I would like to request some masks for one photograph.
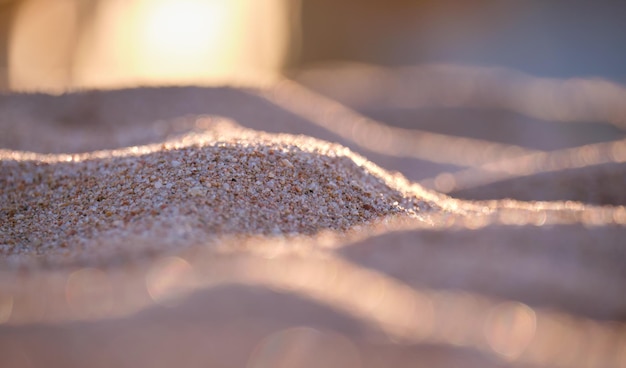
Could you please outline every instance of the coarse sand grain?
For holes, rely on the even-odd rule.
[[[204,130],[192,132],[164,143],[79,154],[38,154],[19,151],[0,151],[0,176],[0,255],[5,261],[21,263],[25,260],[72,262],[135,255],[194,244],[210,244],[227,235],[280,236],[312,235],[325,230],[343,230],[390,216],[418,218],[438,206],[421,196],[402,176],[390,174],[341,146],[302,136],[268,134],[244,129],[227,122],[212,122]]]

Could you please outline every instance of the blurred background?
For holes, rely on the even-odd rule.
[[[456,63],[474,65],[508,67],[541,77],[604,77],[623,83],[626,77],[626,53],[623,46],[626,42],[625,5],[617,1],[602,0],[593,2],[577,0],[529,1],[485,0],[458,1],[452,0],[258,0],[0,0],[0,88],[16,90],[59,90],[78,87],[101,88],[146,84],[203,84],[246,83],[274,77],[288,70],[322,62],[337,60],[393,66],[427,63]]]
[[[161,84],[185,84],[226,83],[235,80],[245,81],[275,74],[284,62],[285,55],[290,52],[291,22],[296,16],[290,14],[293,6],[288,2],[280,0],[251,1],[191,0],[54,0],[15,0],[2,1],[2,51],[3,87],[16,90],[36,90],[57,91],[75,87],[96,88]]]

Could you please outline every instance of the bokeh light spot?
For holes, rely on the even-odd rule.
[[[536,316],[534,311],[524,304],[513,302],[506,302],[495,306],[491,309],[484,326],[485,335],[489,344],[494,351],[508,359],[514,360],[521,355],[535,336],[536,328]]]
[[[150,296],[155,302],[169,306],[175,304],[188,288],[188,283],[191,279],[193,267],[186,261],[178,257],[166,257],[155,262],[150,269],[146,276],[146,284],[147,290]]]

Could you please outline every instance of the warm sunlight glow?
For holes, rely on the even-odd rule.
[[[76,31],[75,25],[77,14],[72,2],[68,0],[53,1],[37,0],[23,1],[16,15],[13,28],[9,34],[10,38],[8,50],[10,75],[9,79],[10,87],[17,90],[30,89],[42,90],[40,89],[58,90],[71,77],[67,66],[70,62],[72,55],[73,40],[72,36]]]
[[[194,0],[184,0],[182,1],[162,1],[155,6],[147,10],[145,17],[146,42],[151,43],[151,46],[167,48],[172,51],[189,51],[203,44],[218,35],[222,27],[225,13],[225,7],[213,2]]]
[[[137,60],[142,66],[141,71],[147,75],[157,74],[166,79],[185,79],[197,76],[223,73],[231,67],[233,54],[230,45],[234,44],[238,35],[233,26],[237,23],[233,16],[237,6],[224,1],[206,0],[162,0],[145,2],[137,22],[139,55]]]
[[[257,86],[276,80],[297,37],[293,35],[292,26],[295,21],[291,9],[297,8],[298,0],[286,0],[108,0],[91,3],[80,0],[23,0],[17,10],[15,20],[10,33],[9,52],[9,84],[13,90],[41,90],[61,92],[74,88],[119,88],[142,85],[204,85],[227,84]]]

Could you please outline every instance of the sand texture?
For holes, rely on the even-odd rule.
[[[339,231],[387,217],[415,218],[432,210],[433,202],[428,202],[399,178],[395,181],[392,176],[345,148],[309,138],[284,135],[270,135],[246,130],[209,118],[196,121],[197,131],[164,143],[118,150],[69,155],[29,155],[9,150],[2,157],[1,179],[4,220],[1,229],[2,259],[24,264],[33,258],[44,262],[81,260],[88,263],[108,254],[109,258],[150,250],[155,251],[216,242],[228,235],[312,235],[324,230]]]
[[[626,151],[623,141],[588,142],[581,152],[572,147],[545,149],[517,142],[490,143],[485,140],[382,124],[372,116],[400,114],[393,109],[362,113],[287,80],[269,89],[203,88],[149,88],[71,93],[60,97],[41,94],[4,95],[0,105],[0,366],[61,367],[101,366],[200,367],[413,367],[418,363],[431,367],[625,367],[626,361],[626,263],[624,190]]]

